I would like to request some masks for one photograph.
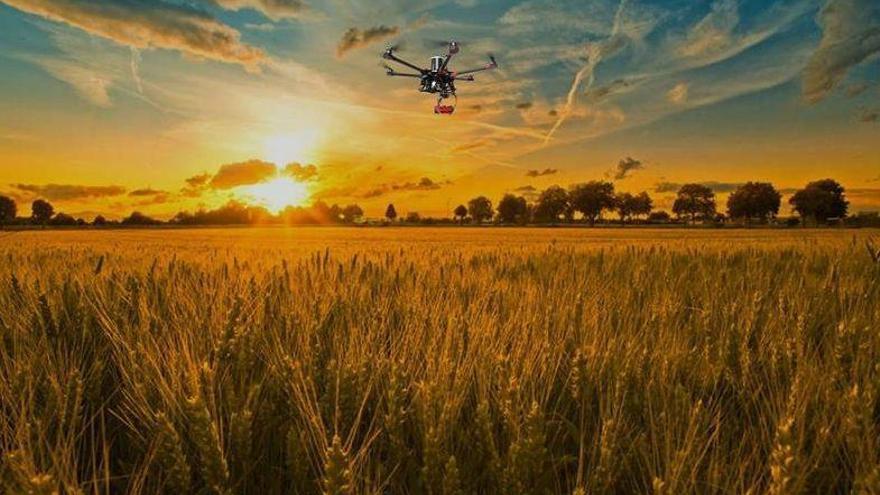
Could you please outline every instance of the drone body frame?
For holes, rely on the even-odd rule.
[[[434,108],[434,114],[453,114],[455,105],[443,105],[443,100],[450,98],[457,99],[455,81],[475,81],[473,73],[494,69],[498,67],[497,63],[494,57],[490,55],[490,63],[482,67],[463,71],[454,71],[449,69],[449,64],[452,59],[461,49],[457,41],[449,41],[447,48],[447,55],[430,57],[430,68],[421,68],[399,57],[395,53],[396,47],[388,47],[383,54],[382,58],[402,65],[418,73],[400,72],[389,66],[385,65],[387,75],[393,77],[401,77],[416,78],[420,80],[419,92],[438,95],[438,101]]]

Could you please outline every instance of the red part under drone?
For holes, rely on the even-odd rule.
[[[461,71],[453,71],[448,68],[449,63],[453,56],[459,52],[460,48],[456,41],[449,41],[448,46],[448,53],[444,56],[433,56],[430,60],[430,68],[421,68],[396,56],[395,53],[396,47],[388,47],[382,56],[386,60],[390,60],[414,70],[419,74],[398,72],[393,68],[385,64],[388,76],[420,78],[420,92],[438,95],[438,101],[434,108],[434,114],[451,115],[455,109],[456,94],[455,81],[474,81],[473,73],[494,69],[498,67],[496,60],[493,56],[489,55],[490,63],[480,68]],[[446,105],[442,102],[449,97],[453,99],[453,105]]]

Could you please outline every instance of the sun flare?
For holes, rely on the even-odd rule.
[[[303,162],[313,159],[313,152],[319,137],[318,129],[310,128],[297,130],[293,133],[273,136],[267,139],[264,144],[264,153],[267,159],[279,166],[283,166],[292,162]]]
[[[310,195],[306,184],[294,180],[288,177],[280,177],[267,182],[247,187],[245,193],[250,203],[264,207],[274,214],[278,213],[288,206],[300,206],[304,205]]]

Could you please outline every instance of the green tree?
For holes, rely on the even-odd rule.
[[[41,199],[37,199],[32,204],[32,221],[37,224],[44,225],[50,221],[54,214],[54,207],[48,202]]]
[[[625,193],[620,193],[615,196],[615,209],[617,210],[621,223],[624,223],[633,216],[637,201],[635,196],[627,192]]]
[[[569,196],[567,191],[563,188],[557,185],[553,185],[542,191],[538,199],[535,209],[535,216],[538,221],[553,223],[559,221],[560,216],[564,215],[569,207]]]
[[[480,223],[484,221],[489,220],[494,216],[494,212],[492,204],[490,200],[484,196],[480,196],[470,200],[468,203],[468,213],[475,222]]]
[[[388,204],[388,205],[385,212],[385,217],[391,222],[393,222],[397,217],[398,216],[395,208],[393,204]]]
[[[714,192],[708,187],[701,184],[692,183],[683,185],[678,192],[677,196],[672,209],[675,214],[681,217],[689,217],[691,223],[693,223],[698,219],[713,219],[715,215],[716,205]]]
[[[463,222],[468,213],[468,208],[464,205],[458,205],[454,210],[454,216],[458,219],[460,223],[464,223]]]
[[[510,194],[505,194],[498,205],[498,218],[503,223],[524,223],[527,219],[528,207],[526,199],[523,197]]]
[[[15,201],[11,198],[4,196],[0,196],[0,225],[11,223],[15,220],[17,213],[17,207]]]
[[[615,205],[614,186],[611,182],[595,181],[572,186],[569,193],[571,205],[574,211],[580,212],[588,222],[592,227],[605,209],[613,209]]]
[[[633,207],[633,212],[632,212],[635,217],[646,216],[650,215],[653,208],[653,202],[652,198],[647,194],[649,193],[643,191],[639,194],[635,196],[635,201]]]
[[[364,213],[362,209],[359,205],[355,204],[351,204],[346,206],[342,211],[343,220],[347,223],[351,223],[363,217]]]
[[[73,226],[77,224],[76,219],[72,216],[62,212],[58,212],[49,222],[50,224],[56,226]]]
[[[140,212],[136,211],[127,217],[122,220],[122,225],[138,226],[155,225],[161,224],[162,222],[158,220],[152,218]]]
[[[742,219],[749,223],[754,219],[764,221],[777,215],[781,204],[781,195],[770,183],[748,182],[738,187],[729,197],[727,203],[727,214],[733,220]]]
[[[831,179],[825,179],[809,183],[804,189],[798,191],[790,198],[789,202],[802,219],[812,219],[816,222],[825,223],[831,218],[846,218],[849,204],[845,196],[845,189],[837,182]]]

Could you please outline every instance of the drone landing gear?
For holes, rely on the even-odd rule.
[[[454,101],[452,105],[444,105],[443,101],[445,98],[441,96],[438,101],[434,108],[434,113],[437,115],[451,115],[454,113],[457,102],[457,96],[453,95]]]

